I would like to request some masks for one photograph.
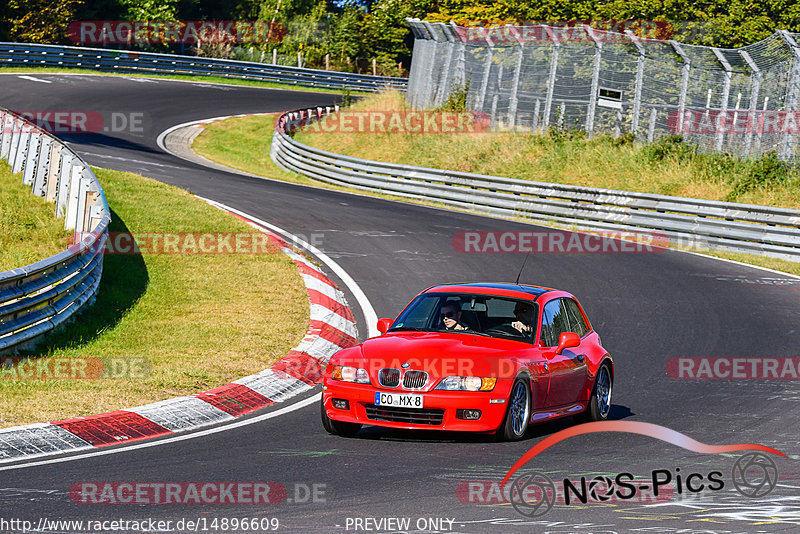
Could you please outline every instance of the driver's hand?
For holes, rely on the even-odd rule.
[[[529,333],[532,331],[532,327],[520,321],[515,321],[511,323],[511,326],[517,330],[523,333]]]

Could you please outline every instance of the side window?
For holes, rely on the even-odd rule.
[[[559,338],[561,333],[573,331],[571,323],[570,315],[567,308],[564,304],[565,299],[556,299],[547,303],[544,308],[542,326],[542,340],[545,346],[552,347],[558,345]]]
[[[589,330],[589,329],[577,304],[573,299],[563,299],[564,304],[570,319],[572,327],[571,331],[575,332],[582,338]]]

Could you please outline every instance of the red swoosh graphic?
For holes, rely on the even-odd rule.
[[[762,445],[752,444],[712,445],[702,443],[674,430],[652,423],[629,421],[603,421],[583,424],[560,431],[540,441],[519,459],[511,468],[500,485],[504,485],[516,471],[533,458],[548,448],[566,439],[585,434],[600,432],[621,432],[638,434],[655,438],[675,445],[694,452],[705,454],[715,454],[747,450],[757,450],[771,453],[786,457],[781,451]]]

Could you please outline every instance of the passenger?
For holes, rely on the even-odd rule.
[[[447,330],[467,330],[467,327],[461,323],[461,310],[459,304],[452,302],[447,302],[442,307],[440,311],[440,318]]]

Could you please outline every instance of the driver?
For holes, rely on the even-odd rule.
[[[461,322],[461,310],[457,303],[451,302],[446,302],[441,308],[440,313],[440,317],[444,325],[447,330],[465,330],[468,328],[463,324]]]
[[[535,321],[533,305],[525,302],[517,302],[515,306],[514,313],[517,320],[512,322],[511,326],[522,334],[530,337],[533,333],[533,326]]]

